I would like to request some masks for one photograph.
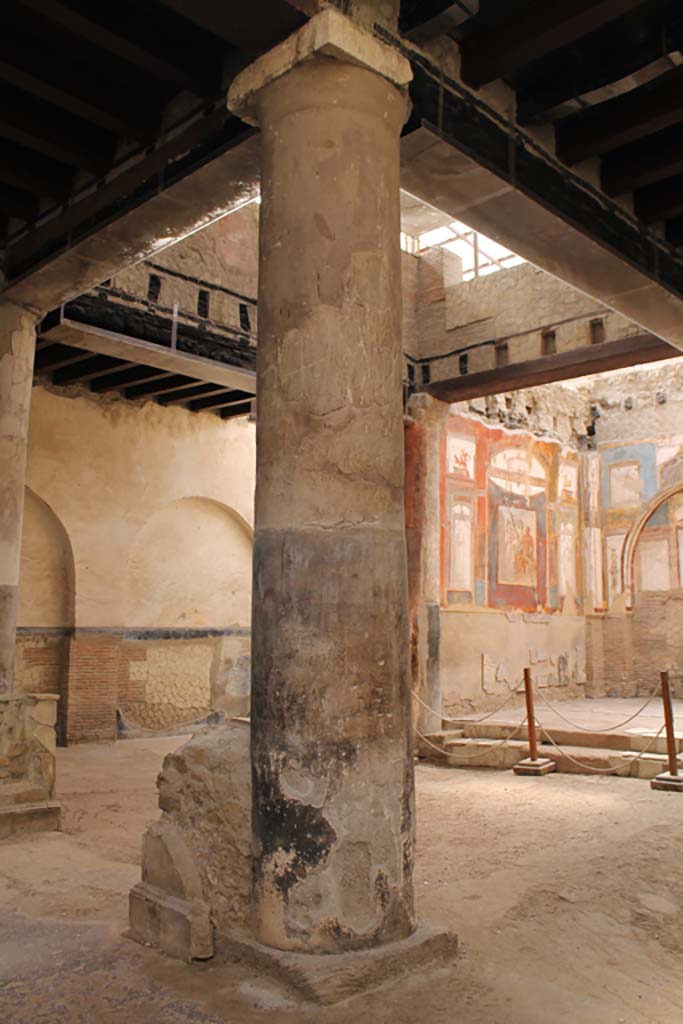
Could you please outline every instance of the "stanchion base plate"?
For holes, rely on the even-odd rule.
[[[650,784],[652,789],[659,790],[683,792],[683,776],[673,776],[668,773],[661,773],[651,780]]]
[[[556,771],[557,766],[554,760],[544,758],[540,758],[535,760],[528,758],[521,761],[512,768],[515,774],[529,776],[538,776],[548,774]]]

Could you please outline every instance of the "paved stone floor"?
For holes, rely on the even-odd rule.
[[[164,753],[182,741],[177,738],[74,747],[59,753],[60,796],[64,805],[64,832],[8,841],[0,846],[0,1024],[299,1024],[310,1019],[318,1024],[667,1024],[683,1021],[683,796],[655,792],[639,780],[552,775],[541,779],[516,778],[510,772],[456,771],[423,765],[418,767],[418,856],[416,883],[420,916],[457,930],[463,947],[456,963],[430,976],[412,975],[342,1005],[324,1009],[298,1003],[294,994],[243,965],[183,965],[166,959],[125,939],[127,890],[136,879],[142,830],[157,816],[154,782]]]

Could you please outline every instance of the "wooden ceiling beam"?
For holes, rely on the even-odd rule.
[[[676,248],[683,246],[683,217],[677,217],[668,221],[666,225],[666,237],[668,242]]]
[[[256,6],[244,3],[227,3],[223,0],[160,0],[165,7],[189,19],[197,26],[244,52],[247,56],[263,53],[295,31],[305,23],[306,15],[284,0],[258,0]]]
[[[601,182],[603,190],[610,196],[621,195],[683,173],[683,122],[634,144],[611,152],[604,157],[601,167]]]
[[[93,5],[91,0],[21,0],[22,5],[55,22],[90,45],[117,57],[143,72],[177,90],[187,90],[201,97],[210,94],[220,83],[221,48],[213,37],[170,12],[162,12],[150,0],[132,5],[124,0],[111,4]],[[167,17],[158,17],[161,12]]]
[[[98,175],[103,174],[112,163],[116,143],[115,136],[109,132],[99,130],[84,120],[70,116],[59,109],[5,83],[0,83],[0,137],[25,147],[38,154],[71,166],[80,168]]]
[[[655,0],[621,16],[615,21],[583,38],[575,44],[549,54],[513,76],[512,83],[517,92],[517,120],[522,126],[548,121],[548,112],[563,103],[624,79],[667,54],[683,48],[683,23],[680,0]]]
[[[219,416],[224,419],[232,418],[238,416],[251,414],[252,409],[253,397],[250,401],[233,405],[217,410],[216,411]]]
[[[557,156],[566,163],[572,165],[590,156],[603,154],[670,127],[683,121],[683,66],[679,66],[640,87],[563,119],[557,126]]]
[[[0,138],[0,182],[18,189],[23,189],[39,196],[62,201],[66,200],[71,193],[74,177],[73,169],[44,156],[37,159],[34,153],[12,142]]]
[[[429,393],[445,402],[454,402],[531,387],[556,381],[572,379],[600,372],[671,358],[681,354],[679,350],[669,345],[654,335],[640,334],[613,341],[608,341],[493,369],[435,382],[425,388]]]
[[[638,218],[647,224],[673,219],[683,214],[683,173],[636,191],[634,195],[634,212]]]
[[[227,407],[241,404],[246,400],[251,400],[251,396],[244,392],[237,390],[228,390],[223,393],[196,399],[188,403],[188,408],[192,411],[199,411],[210,409],[227,408]]]
[[[165,98],[156,83],[123,62],[112,59],[102,52],[84,53],[82,43],[53,22],[36,14],[13,0],[5,0],[0,9],[0,79],[27,93],[110,132],[148,144],[156,137]]]
[[[101,393],[112,390],[118,390],[129,385],[146,380],[159,379],[170,376],[172,372],[149,366],[137,365],[90,381],[90,387],[93,392]]]
[[[564,0],[560,3],[550,3],[546,0],[532,0],[521,9],[515,9],[503,22],[468,34],[461,43],[461,74],[466,84],[476,89],[498,78],[504,78],[520,67],[533,61],[549,52],[560,48],[599,28],[623,14],[640,6],[643,0]]]
[[[53,383],[57,385],[66,385],[74,383],[83,383],[130,367],[132,364],[123,360],[113,357],[91,354],[88,358],[73,365],[56,370],[52,376]]]
[[[155,381],[146,382],[126,388],[123,393],[125,398],[132,399],[144,398],[148,396],[156,398],[156,396],[171,391],[194,387],[198,383],[196,379],[179,374],[176,374],[166,378]]]
[[[40,208],[39,199],[34,195],[22,189],[0,183],[0,211],[9,216],[28,222],[33,221],[38,215]]]
[[[234,390],[229,387],[209,382],[201,383],[195,381],[195,386],[191,388],[179,388],[160,396],[157,400],[161,405],[172,404],[185,404],[201,396],[220,395],[220,401],[227,395],[232,394]]]
[[[35,373],[48,373],[82,361],[92,356],[89,351],[58,343],[39,348],[35,355]]]

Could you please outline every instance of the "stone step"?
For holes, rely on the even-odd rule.
[[[561,751],[549,744],[539,744],[539,757],[554,760],[559,772],[575,774],[599,774],[609,769],[622,768],[618,775],[650,780],[667,768],[666,756],[648,753],[636,760],[637,751],[604,749],[575,745],[569,745]],[[524,740],[514,739],[502,744],[496,741],[467,737],[443,741],[443,758],[436,755],[434,759],[451,767],[509,769],[529,755],[528,745]]]
[[[657,731],[638,732],[632,731],[587,733],[582,730],[552,726],[544,729],[559,746],[574,746],[623,751],[641,751],[646,748],[650,752],[660,754],[666,753],[666,739],[663,733],[652,743],[653,738]],[[494,741],[503,739],[512,735],[517,739],[527,739],[528,735],[526,723],[520,727],[518,723],[474,723],[463,720],[461,726],[464,737]],[[679,753],[683,751],[683,735],[679,733],[676,737],[677,749]]]

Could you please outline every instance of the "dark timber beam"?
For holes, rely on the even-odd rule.
[[[67,199],[71,191],[74,177],[73,170],[67,166],[44,156],[37,158],[35,154],[23,147],[12,142],[0,138],[0,181],[13,187],[27,190],[40,196],[62,201]]]
[[[547,0],[533,0],[520,10],[514,10],[501,24],[474,32],[461,42],[462,65],[461,70],[463,80],[472,87],[478,88],[498,78],[504,78],[516,69],[597,29],[628,11],[641,5],[642,0],[564,0],[554,3]]]
[[[36,373],[49,373],[87,359],[91,356],[90,352],[62,344],[55,344],[42,347],[36,352],[34,367]]]
[[[0,83],[0,137],[26,147],[34,152],[68,165],[80,167],[95,174],[103,174],[110,166],[114,155],[115,138],[111,133],[99,130],[85,121],[66,114],[54,106],[37,99],[6,83]]]
[[[400,5],[399,28],[401,34],[421,43],[441,32],[446,31],[451,27],[448,16],[449,12],[457,12],[460,16],[459,21],[468,16],[462,6],[450,0],[402,0]]]
[[[8,185],[0,184],[0,210],[9,216],[26,221],[32,221],[38,216],[40,205],[38,198],[25,190]]]
[[[639,190],[634,194],[634,212],[644,223],[649,224],[664,220],[668,220],[683,215],[683,173],[658,183]]]
[[[683,217],[677,217],[667,222],[666,227],[666,236],[667,240],[672,246],[677,247],[683,246]]]
[[[683,124],[678,124],[640,142],[611,152],[604,157],[601,168],[601,181],[603,190],[611,197],[624,194],[679,174],[683,174]]]
[[[201,96],[209,94],[219,86],[221,51],[215,39],[189,22],[169,12],[161,19],[153,5],[136,3],[92,4],[92,0],[22,0],[22,4],[58,24],[83,40],[90,46],[109,53],[179,91],[187,90]]]
[[[178,374],[166,378],[143,383],[126,388],[123,393],[125,398],[132,399],[143,398],[148,396],[156,398],[156,396],[172,391],[187,388],[191,388],[197,385],[197,379]]]
[[[114,390],[118,390],[126,386],[143,381],[164,378],[171,375],[169,371],[149,366],[134,366],[129,369],[124,369],[119,372],[113,373],[92,381],[90,385],[91,390],[98,393]]]
[[[569,166],[591,156],[600,155],[660,131],[683,121],[683,66],[679,66],[636,89],[565,118],[557,125],[557,154]]]
[[[202,396],[220,394],[222,398],[227,394],[232,394],[234,389],[221,385],[209,382],[201,383],[195,381],[193,386],[188,388],[183,386],[169,391],[161,395],[156,399],[158,403],[163,405],[180,403],[181,404],[189,403],[192,399]]]
[[[97,355],[93,355],[73,366],[66,367],[56,371],[52,377],[53,383],[57,385],[65,385],[77,382],[89,381],[119,371],[132,365],[122,360],[112,357]]]
[[[107,54],[98,52],[92,63],[84,62],[81,44],[53,22],[9,0],[5,0],[0,9],[0,78],[17,88],[115,134],[147,144],[155,139],[159,125],[164,99],[154,81],[137,73],[130,65],[109,59]]]
[[[667,359],[681,355],[680,351],[653,335],[643,334],[606,342],[493,369],[433,383],[427,386],[426,390],[435,397],[446,402],[454,402],[531,387],[560,380],[566,380],[634,365]]]
[[[223,419],[232,418],[243,415],[247,415],[251,413],[253,400],[248,402],[240,403],[226,407],[217,411],[218,415]]]
[[[235,390],[230,390],[223,393],[196,399],[188,403],[188,408],[192,411],[200,411],[206,409],[220,409],[242,404],[246,400],[251,400],[251,396],[246,393]]]
[[[683,23],[680,0],[656,0],[641,6],[585,37],[575,44],[551,53],[516,73],[511,82],[517,92],[517,122],[526,125],[547,121],[547,112],[567,101],[619,81],[669,53],[683,48]]]

